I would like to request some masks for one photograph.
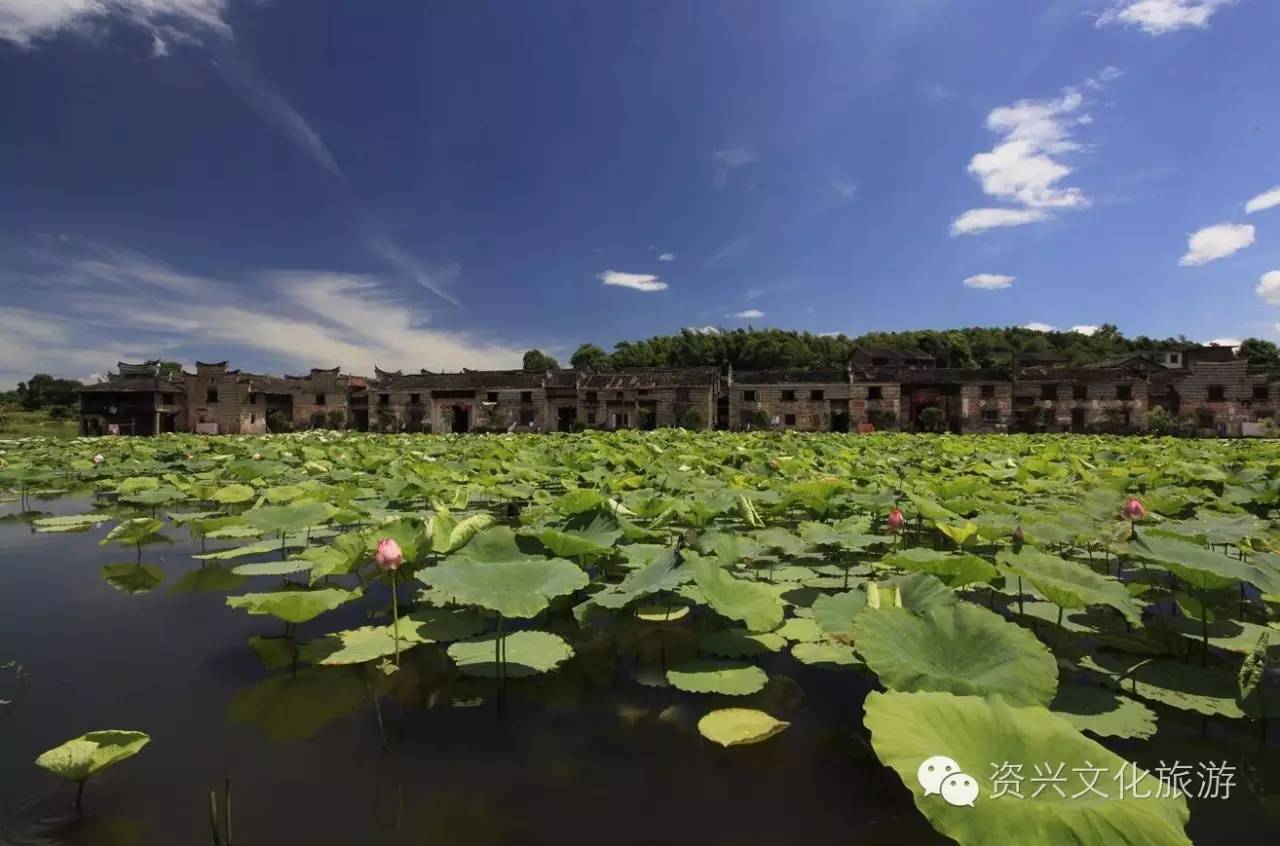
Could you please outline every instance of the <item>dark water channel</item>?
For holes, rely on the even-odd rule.
[[[458,844],[924,844],[945,842],[917,812],[896,776],[874,763],[861,740],[861,701],[874,684],[866,674],[807,668],[782,655],[763,662],[771,676],[787,676],[766,689],[768,709],[793,723],[784,734],[760,745],[721,749],[697,735],[695,720],[711,708],[748,704],[735,697],[699,697],[636,682],[636,656],[647,644],[622,644],[612,632],[585,636],[562,624],[578,655],[552,675],[510,682],[500,697],[493,681],[457,678],[440,648],[421,646],[406,655],[405,668],[380,701],[389,748],[384,752],[364,673],[357,668],[267,672],[247,643],[250,636],[279,634],[279,623],[226,608],[226,591],[173,591],[199,564],[185,528],[168,527],[173,545],[147,547],[142,558],[165,571],[164,584],[146,595],[119,592],[100,578],[101,565],[133,559],[130,552],[97,545],[107,527],[76,534],[34,534],[6,502],[0,518],[0,661],[20,661],[27,681],[16,687],[10,670],[0,677],[0,697],[17,700],[0,714],[0,844],[210,844],[209,791],[231,779],[234,844]],[[32,765],[37,754],[83,732],[106,728],[145,730],[153,740],[143,752],[96,777],[86,789],[84,821],[72,811],[74,787]],[[1160,740],[1107,744],[1146,766],[1164,759],[1261,761],[1260,777],[1277,772],[1275,748],[1265,752],[1162,710]],[[1241,774],[1232,800],[1192,801],[1192,834],[1197,843],[1276,844],[1280,828]],[[303,638],[365,624],[364,610],[341,608],[300,627]],[[52,514],[84,513],[87,501],[35,502]],[[270,590],[272,578],[254,578],[233,591]]]

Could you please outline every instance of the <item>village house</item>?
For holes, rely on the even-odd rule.
[[[943,367],[920,350],[859,349],[845,368],[735,371],[731,366],[616,370],[405,372],[376,369],[372,378],[345,375],[337,368],[313,369],[304,375],[276,377],[229,369],[227,362],[201,363],[179,379],[161,372],[159,363],[121,364],[106,382],[84,388],[81,395],[82,433],[154,434],[171,431],[241,434],[311,428],[347,428],[363,431],[456,433],[581,431],[587,429],[652,429],[662,427],[729,430],[764,429],[842,432],[888,430],[970,433],[1025,432],[1138,432],[1147,429],[1150,410],[1159,408],[1167,418],[1205,435],[1253,435],[1270,431],[1280,406],[1276,373],[1256,368],[1222,348],[1210,347],[1169,355],[1133,354],[1079,368],[1054,359],[994,368]]]

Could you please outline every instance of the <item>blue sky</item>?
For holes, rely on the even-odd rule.
[[[534,346],[566,359],[579,342],[612,343],[692,327],[771,326],[825,332],[1036,324],[1064,328],[1114,322],[1127,334],[1184,334],[1196,340],[1280,336],[1280,83],[1274,64],[1280,4],[1264,0],[802,0],[339,2],[324,0],[0,0],[0,385],[42,370],[79,378],[104,373],[120,358],[216,359],[259,370],[503,367]]]

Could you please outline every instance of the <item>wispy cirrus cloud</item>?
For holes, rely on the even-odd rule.
[[[713,185],[720,187],[726,184],[733,173],[739,169],[758,160],[758,155],[753,151],[744,147],[735,147],[714,150],[711,157],[713,166]]]
[[[1229,256],[1253,244],[1255,239],[1255,229],[1252,225],[1227,223],[1224,222],[1203,228],[1189,236],[1188,249],[1178,263],[1182,266],[1196,266]]]
[[[197,33],[210,33],[229,37],[231,30],[224,18],[228,0],[0,0],[0,38],[27,48],[64,32],[92,33],[94,25],[114,19],[142,27],[152,35],[154,54],[163,56],[168,54],[167,40],[197,40]]]
[[[952,220],[951,235],[977,234],[993,228],[1024,225],[1050,219],[1053,210],[1085,208],[1091,203],[1081,188],[1061,184],[1074,170],[1062,160],[1064,156],[1084,149],[1074,136],[1076,127],[1092,123],[1092,116],[1080,112],[1087,102],[1084,94],[1077,87],[1067,87],[1058,97],[1038,100],[1027,99],[993,109],[987,116],[986,127],[1001,138],[992,150],[972,156],[968,167],[969,173],[978,179],[984,193],[997,200],[1012,203],[1013,207],[973,208]],[[1098,90],[1122,74],[1118,69],[1109,66],[1084,82],[1087,89]]]
[[[966,287],[983,290],[996,290],[1009,288],[1016,277],[1006,275],[983,273],[964,278],[963,283]]]
[[[1113,6],[1102,13],[1095,22],[1097,26],[1117,25],[1137,28],[1152,36],[1158,36],[1189,28],[1206,28],[1212,15],[1220,9],[1233,4],[1236,0],[1119,0]]]
[[[658,261],[668,262],[672,262],[676,260],[676,254],[669,252],[665,252],[658,256]]]
[[[664,291],[670,286],[655,275],[624,272],[612,270],[607,270],[597,275],[597,279],[607,286],[621,287],[648,293]]]
[[[727,314],[726,317],[732,319],[745,319],[743,320],[759,319],[765,317],[765,312],[758,309],[748,309]]]
[[[1280,185],[1255,196],[1248,201],[1245,206],[1246,213],[1250,214],[1266,210],[1280,205]]]

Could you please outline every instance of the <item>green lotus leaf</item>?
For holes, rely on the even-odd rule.
[[[306,538],[297,536],[287,537],[282,541],[278,539],[269,539],[255,543],[212,552],[195,554],[193,558],[204,561],[212,561],[229,560],[248,556],[274,553],[278,554],[282,546],[287,549],[305,547],[307,543]]]
[[[238,693],[229,705],[228,714],[232,720],[257,727],[272,741],[295,741],[315,736],[328,722],[357,710],[366,698],[365,675],[350,668],[311,667],[300,669],[297,673],[272,676]]]
[[[702,636],[697,644],[701,650],[712,655],[733,658],[752,657],[763,654],[781,651],[787,644],[787,640],[775,633],[755,633],[739,628],[716,632]]]
[[[867,606],[867,594],[860,590],[851,590],[835,594],[825,594],[815,599],[811,607],[813,612],[813,621],[829,636],[845,642],[851,641],[853,635],[852,626],[853,618]]]
[[[887,554],[880,561],[881,566],[889,567],[936,576],[953,588],[976,582],[989,582],[998,575],[997,569],[987,561],[973,554],[948,553],[921,547],[914,547]]]
[[[510,678],[526,677],[551,671],[574,656],[574,650],[558,635],[541,631],[519,631],[503,636],[501,647],[503,676]],[[448,654],[461,672],[467,675],[486,678],[497,678],[499,669],[495,653],[496,633],[486,636],[454,643],[448,649]]]
[[[433,516],[431,524],[431,550],[438,554],[446,554],[455,552],[463,547],[469,542],[482,530],[493,524],[494,520],[493,516],[487,513],[472,515],[460,520],[447,511],[440,511]]]
[[[1259,624],[1243,620],[1225,619],[1214,621],[1203,627],[1199,621],[1188,617],[1178,616],[1169,616],[1160,618],[1160,624],[1187,640],[1200,642],[1205,634],[1211,647],[1239,654],[1248,654],[1254,650],[1260,636],[1274,630]],[[1280,650],[1280,642],[1269,647],[1272,654]]]
[[[695,582],[711,608],[721,615],[742,622],[752,631],[768,631],[776,628],[782,623],[784,607],[777,595],[766,586],[758,583],[737,578],[725,572],[715,558],[705,557],[689,552],[685,557],[693,567]]]
[[[1103,675],[1116,687],[1135,697],[1160,703],[1179,710],[1189,711],[1208,716],[1219,715],[1238,720],[1246,716],[1235,696],[1238,691],[1236,675],[1211,668],[1191,665],[1167,659],[1151,659],[1144,656],[1099,651],[1080,660],[1081,667]]]
[[[346,590],[338,587],[318,590],[293,590],[264,593],[254,593],[228,597],[226,601],[229,607],[242,609],[253,615],[271,615],[287,623],[303,623],[362,595],[362,589]]]
[[[456,641],[474,636],[485,629],[487,624],[483,616],[473,609],[453,608],[424,608],[400,618],[402,630],[411,629],[414,635],[422,641],[427,643]]]
[[[794,534],[779,527],[771,527],[753,533],[752,537],[760,546],[789,556],[797,556],[802,554],[809,548],[809,544]]]
[[[871,732],[871,744],[880,760],[896,772],[913,797],[917,808],[939,832],[961,844],[1035,844],[1039,846],[1076,846],[1087,843],[1114,846],[1190,846],[1184,828],[1190,817],[1185,798],[1160,798],[1155,778],[1077,731],[1070,723],[1040,706],[1016,707],[1002,700],[935,692],[901,693],[870,693],[865,704],[865,724]],[[936,794],[927,796],[916,774],[925,761],[940,754],[949,757],[978,784],[979,794],[972,806],[953,806]],[[1004,794],[999,797],[995,777],[1004,764],[1021,767],[1020,799],[1011,793],[1007,779]],[[1050,762],[1050,776],[1061,762],[1066,783],[1048,785],[1035,796],[1034,766]],[[1147,798],[1119,793],[1131,777]],[[1095,786],[1104,796],[1084,791],[1096,770],[1100,773]]]
[[[917,614],[903,608],[885,608],[860,614],[853,620],[853,637],[859,653],[888,689],[903,691],[928,690],[981,695],[1000,694],[1013,704],[1049,704],[1057,689],[1057,667],[1053,654],[1028,631],[979,606],[962,602],[955,605],[940,605]]]
[[[1069,722],[1077,729],[1101,737],[1112,737],[1145,739],[1154,736],[1157,728],[1157,715],[1140,702],[1098,685],[1079,683],[1061,684],[1050,708],[1053,712]]]
[[[306,659],[315,664],[327,666],[338,666],[364,663],[394,655],[397,649],[396,628],[390,625],[384,626],[368,626],[338,632],[308,644],[305,651]],[[399,629],[398,648],[401,653],[427,641],[417,635],[415,626],[403,620]]]
[[[1020,550],[1004,549],[997,556],[997,561],[1015,575],[1027,578],[1043,596],[1051,602],[1065,609],[1079,609],[1094,605],[1104,605],[1116,609],[1129,621],[1136,624],[1140,622],[1140,612],[1122,583],[1098,574],[1086,565],[1069,561],[1024,545]]]
[[[920,612],[938,605],[954,605],[961,601],[953,590],[949,588],[937,577],[922,572],[912,572],[879,580],[878,584],[882,588],[895,590],[903,607],[911,611]]]
[[[769,680],[767,674],[757,666],[741,661],[724,661],[696,660],[673,666],[667,670],[666,676],[671,685],[683,691],[695,693],[712,693],[730,695],[748,695],[761,690]]]
[[[791,649],[792,656],[805,665],[835,667],[856,666],[861,664],[857,657],[853,648],[845,644],[822,641],[820,642],[800,642],[793,645]]]
[[[672,603],[653,603],[637,606],[634,610],[635,619],[645,622],[662,624],[682,619],[690,614],[690,608],[686,604],[670,602]]]
[[[544,546],[556,555],[564,558],[594,560],[610,553],[613,546],[622,536],[618,521],[610,515],[599,512],[590,512],[574,518],[561,528],[545,527],[533,533]],[[585,517],[592,517],[588,522]]]
[[[762,711],[742,708],[727,708],[712,711],[701,718],[697,725],[699,732],[707,739],[726,747],[731,746],[759,743],[782,732],[788,727],[789,723],[781,721]]]
[[[322,579],[330,576],[343,575],[353,571],[369,558],[365,537],[358,533],[349,533],[337,536],[330,545],[306,547],[298,556],[310,565],[310,583],[314,584]]]
[[[335,508],[327,503],[312,501],[301,501],[289,505],[271,506],[261,506],[244,511],[241,516],[247,524],[256,528],[265,533],[294,533],[325,522],[333,516]]]
[[[888,542],[890,538],[866,533],[864,525],[856,524],[842,528],[822,523],[805,521],[799,524],[800,536],[806,546],[823,546],[834,547],[853,552],[864,550],[868,547]]]
[[[100,543],[104,545],[113,542],[125,545],[144,545],[161,537],[159,533],[163,525],[161,520],[149,518],[135,518],[123,521],[113,528]]]
[[[46,533],[75,532],[84,531],[104,522],[110,521],[112,517],[106,514],[83,514],[76,515],[42,518],[33,521],[32,525],[37,532]]]
[[[638,569],[631,572],[618,585],[612,586],[592,596],[591,601],[604,608],[619,609],[640,597],[662,591],[673,589],[688,575],[679,568],[681,561],[675,549],[664,549],[660,553]]]
[[[531,618],[547,608],[551,599],[570,594],[587,586],[590,578],[576,565],[563,559],[531,558],[483,563],[454,557],[435,567],[424,568],[416,574],[421,581],[451,597],[458,603],[479,606],[499,613],[506,617]]]
[[[157,489],[160,485],[160,481],[152,477],[131,477],[125,479],[120,482],[116,489],[117,494],[121,496],[128,496],[150,490]]]
[[[251,486],[243,484],[232,484],[220,488],[212,493],[208,498],[212,501],[224,504],[237,504],[249,501],[255,497],[256,492]]]
[[[102,578],[115,589],[129,593],[144,593],[153,590],[163,582],[164,572],[157,566],[130,562],[104,565],[101,569]]]
[[[1166,568],[1187,583],[1200,590],[1211,590],[1230,586],[1242,582],[1251,582],[1257,573],[1244,562],[1189,541],[1148,531],[1135,532],[1134,540],[1127,548],[1133,555]]]
[[[284,576],[310,570],[311,565],[308,561],[296,558],[282,561],[272,561],[244,564],[233,567],[232,572],[237,575],[246,576]]]
[[[150,742],[150,736],[143,732],[122,730],[105,730],[90,732],[68,741],[41,754],[35,761],[36,765],[58,776],[73,781],[83,781],[98,772],[136,754]]]
[[[462,559],[478,563],[493,563],[532,560],[545,560],[545,556],[538,550],[538,543],[534,540],[517,536],[509,526],[490,526],[478,532],[472,540],[447,561]]]
[[[790,642],[814,642],[826,639],[826,634],[821,626],[813,619],[802,617],[793,617],[786,620],[782,626],[772,632]]]

